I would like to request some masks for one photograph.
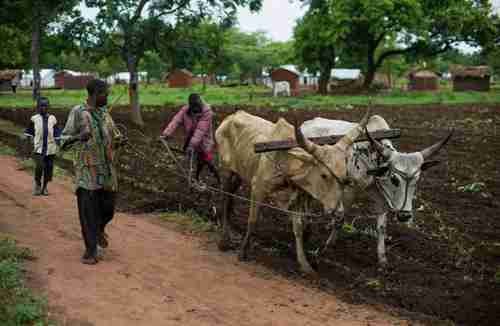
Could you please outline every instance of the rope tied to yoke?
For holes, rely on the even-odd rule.
[[[231,193],[227,192],[223,190],[203,183],[204,184],[195,185],[194,188],[200,188],[207,191],[233,197],[234,198],[250,203],[253,203],[262,207],[266,207],[283,213],[299,215],[305,217],[324,218],[324,214],[317,214],[294,211],[282,208],[262,202],[254,201],[248,198]],[[171,170],[167,171],[170,173],[177,176],[182,178],[189,182],[190,185],[196,183],[191,183],[190,178],[189,172],[183,167],[177,159],[172,149],[166,140],[160,138],[162,143],[167,150],[169,156],[177,167],[182,173],[177,173]],[[136,148],[131,144],[127,142],[127,147],[132,150],[146,161],[150,163],[154,163],[151,158],[149,158],[143,153]],[[148,137],[141,132],[141,133],[146,139],[151,137]],[[325,223],[324,221],[319,223]],[[166,164],[165,160],[161,160],[165,162]],[[150,141],[153,139],[149,139]]]

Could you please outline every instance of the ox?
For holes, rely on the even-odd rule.
[[[282,96],[291,96],[290,85],[287,81],[281,81],[277,82],[274,82],[273,85],[273,96],[276,97],[281,95]]]
[[[344,205],[349,206],[356,194],[361,190],[366,191],[375,204],[374,210],[377,220],[378,243],[377,248],[378,261],[381,266],[385,266],[387,262],[385,246],[387,215],[389,211],[393,212],[400,222],[408,222],[413,216],[413,204],[416,194],[416,187],[421,173],[440,162],[428,160],[434,155],[447,143],[451,136],[452,131],[447,137],[434,145],[419,152],[409,153],[401,153],[395,148],[390,140],[386,139],[379,141],[373,139],[368,136],[369,142],[358,142],[353,147],[353,156],[348,165],[347,172],[353,183],[345,188]],[[315,137],[344,134],[357,124],[345,121],[316,118],[312,120],[305,121],[301,127],[301,131],[308,137]],[[371,116],[366,128],[370,132],[389,129],[387,122],[380,116]]]
[[[243,180],[249,183],[251,188],[251,201],[246,235],[240,248],[239,260],[246,260],[248,249],[259,215],[259,204],[268,198],[279,208],[286,209],[304,193],[319,201],[327,214],[343,214],[342,197],[344,185],[347,181],[347,159],[352,151],[352,146],[357,137],[364,132],[362,128],[368,122],[368,112],[359,125],[357,125],[348,132],[334,145],[317,146],[302,136],[299,127],[295,128],[282,118],[275,124],[242,111],[239,111],[225,119],[217,130],[215,135],[222,164],[228,174],[224,183],[224,191],[228,193],[236,193]],[[297,259],[303,272],[310,274],[314,272],[306,258],[303,246],[303,223],[301,214],[292,214],[293,227],[296,243]],[[294,134],[301,148],[263,154],[255,154],[254,143],[293,138]],[[233,197],[225,195],[222,228],[223,235],[218,247],[226,251],[229,238],[229,215],[232,209]]]

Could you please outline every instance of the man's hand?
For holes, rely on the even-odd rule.
[[[68,149],[75,143],[80,139],[77,137],[73,137],[69,138],[63,139],[63,143],[60,149],[63,151],[67,150]]]
[[[91,137],[91,134],[88,132],[84,132],[79,135],[79,140],[83,142],[87,142]]]

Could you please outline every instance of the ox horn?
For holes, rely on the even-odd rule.
[[[297,144],[307,152],[310,154],[314,156],[315,146],[318,146],[317,145],[307,139],[303,134],[298,124],[297,118],[295,118],[294,122],[295,136]]]
[[[372,138],[366,126],[365,127],[365,132],[370,143],[375,149],[381,157],[384,157],[384,145],[378,141]]]
[[[446,138],[431,146],[421,151],[421,153],[424,159],[424,161],[430,158],[439,152],[439,151],[449,140],[452,136],[454,132],[454,129],[452,129]]]
[[[365,128],[368,123],[370,116],[370,112],[371,110],[369,106],[365,114],[359,123],[357,127],[353,128],[343,137],[337,142],[344,150],[347,150],[356,140],[362,133],[364,128]]]

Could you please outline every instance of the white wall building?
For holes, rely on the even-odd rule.
[[[41,88],[53,88],[55,87],[55,83],[54,76],[57,72],[56,70],[52,69],[41,69],[40,71],[41,83]],[[23,87],[32,87],[33,79],[34,81],[33,74],[33,70],[23,70],[23,76],[20,82],[20,86]]]

